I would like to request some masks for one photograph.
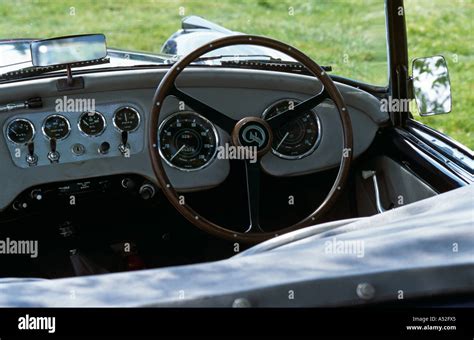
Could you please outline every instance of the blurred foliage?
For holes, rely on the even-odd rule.
[[[195,0],[149,0],[104,0],[100,1],[88,0],[0,0],[0,38],[43,38],[70,34],[103,33],[107,36],[109,46],[121,48],[153,52],[159,52],[164,41],[179,28],[182,17],[188,15],[198,15],[236,31],[269,36],[291,44],[305,52],[322,65],[332,65],[335,74],[379,85],[387,85],[384,4],[382,0]],[[473,0],[406,0],[406,15],[408,27],[410,58],[440,54],[447,58],[450,70],[453,95],[453,112],[449,115],[423,118],[423,122],[438,129],[473,148],[474,144],[472,129],[474,124],[469,111],[474,104],[473,91],[474,56],[473,49]]]
[[[474,117],[473,113],[474,101],[474,1],[416,0],[406,0],[406,16],[408,31],[409,57],[412,59],[425,56],[442,55],[446,58],[448,64],[452,95],[452,112],[447,115],[440,115],[420,118],[416,118],[425,124],[435,128],[474,149]]]

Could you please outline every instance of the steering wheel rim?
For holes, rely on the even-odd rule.
[[[296,48],[271,38],[249,35],[235,35],[218,39],[199,47],[182,58],[170,68],[159,84],[154,95],[149,128],[149,149],[153,170],[159,184],[164,194],[173,206],[189,221],[202,230],[221,238],[248,243],[257,243],[285,233],[311,225],[320,217],[332,207],[343,188],[349,173],[353,150],[353,140],[351,120],[345,103],[339,91],[331,78],[317,63]],[[242,233],[225,228],[203,217],[186,204],[181,204],[178,193],[174,188],[165,171],[164,161],[159,154],[158,145],[158,127],[162,105],[168,95],[174,95],[198,113],[197,107],[203,110],[207,109],[210,113],[215,114],[213,109],[205,106],[177,88],[175,82],[180,73],[194,61],[203,55],[217,49],[224,47],[243,44],[267,47],[285,53],[306,67],[321,83],[323,88],[320,93],[303,102],[312,109],[324,100],[328,98],[332,100],[337,108],[342,126],[343,136],[343,147],[338,174],[328,194],[321,204],[306,218],[290,226],[274,232]],[[232,126],[233,122],[227,121],[222,117],[219,126],[231,133],[233,143],[239,142],[236,138],[236,125]],[[246,167],[247,172],[248,200],[250,200],[250,192],[251,188],[248,183],[248,168]],[[271,141],[271,127],[269,133],[270,137],[267,143]],[[282,124],[282,122],[275,120],[275,124]],[[240,125],[244,124],[239,120]],[[250,163],[246,162],[246,166]]]

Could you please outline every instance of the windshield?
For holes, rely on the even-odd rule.
[[[34,1],[24,1],[20,7],[17,2],[0,0],[0,39],[11,39],[28,38],[43,39],[60,36],[94,33],[105,33],[108,46],[122,50],[141,51],[150,54],[160,54],[168,38],[181,29],[181,20],[186,16],[197,15],[231,31],[268,36],[290,44],[303,51],[321,65],[332,66],[334,74],[377,85],[387,85],[387,64],[384,9],[383,0],[329,0],[325,1],[297,0],[284,1],[250,0],[236,2],[232,0],[166,1],[126,1],[120,0],[95,2],[86,0],[44,2]],[[0,44],[0,73],[31,66],[28,42],[21,44]],[[157,63],[163,63],[166,59],[149,59],[131,54],[112,54],[111,63],[94,67],[103,67]]]

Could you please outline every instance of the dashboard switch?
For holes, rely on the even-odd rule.
[[[58,163],[59,161],[60,156],[59,152],[55,151],[55,152],[50,151],[47,156],[51,163]]]
[[[140,187],[139,192],[140,196],[145,200],[147,200],[153,198],[155,194],[155,189],[153,185],[148,183],[144,184]]]
[[[121,138],[122,142],[119,146],[119,150],[122,154],[123,155],[128,157],[130,153],[130,151],[129,153],[130,147],[128,143],[128,133],[127,131],[123,131],[121,134]]]
[[[26,156],[26,160],[29,166],[36,166],[38,161],[38,157],[37,156],[34,152],[34,144],[33,142],[29,142],[27,145],[28,151],[28,155]]]
[[[123,188],[128,190],[132,190],[136,188],[136,183],[133,179],[129,178],[124,178],[121,182],[121,184]]]
[[[128,133],[127,131],[123,131],[121,134],[122,143],[123,145],[127,145],[128,139]]]
[[[20,211],[19,210],[25,209],[29,206],[28,205],[26,202],[16,201],[15,201],[12,206],[14,210]]]
[[[98,151],[101,154],[107,154],[109,152],[110,148],[110,144],[108,142],[104,142],[100,144]]]
[[[56,146],[57,146],[55,138],[51,138],[50,141],[50,151],[47,156],[51,163],[58,163],[59,161],[60,156],[59,152],[56,151]]]
[[[30,194],[31,198],[39,201],[43,199],[43,196],[41,190],[37,189],[33,189],[35,190],[32,190]]]

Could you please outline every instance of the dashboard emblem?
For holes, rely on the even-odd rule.
[[[261,127],[257,125],[253,124],[245,127],[242,132],[242,137],[243,141],[249,144],[251,144],[256,143],[259,149],[260,148],[266,143],[267,136],[265,130]]]
[[[273,137],[271,129],[267,122],[261,118],[257,117],[246,117],[238,121],[232,132],[232,141],[235,146],[239,146],[256,148],[259,156],[263,156],[270,148],[273,140]]]

